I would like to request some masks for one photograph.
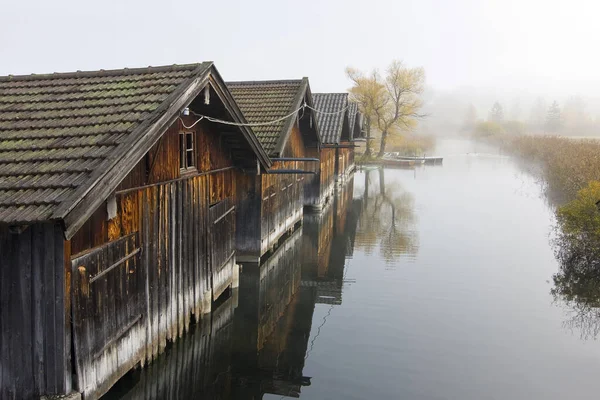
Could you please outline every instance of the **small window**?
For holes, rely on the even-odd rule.
[[[180,132],[180,169],[184,172],[190,170],[195,170],[195,153],[194,132]]]

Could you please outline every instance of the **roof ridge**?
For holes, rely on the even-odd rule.
[[[240,81],[230,81],[226,82],[227,87],[228,86],[235,85],[258,85],[273,84],[292,83],[296,83],[301,84],[303,81],[302,77],[301,79],[293,79],[271,80],[262,80]]]
[[[211,60],[206,62],[185,64],[177,64],[158,66],[153,66],[134,68],[111,69],[107,70],[102,69],[98,70],[79,71],[71,72],[54,72],[54,73],[15,75],[0,76],[0,82],[13,81],[17,81],[59,79],[94,77],[100,74],[104,76],[132,75],[146,73],[156,73],[174,71],[181,71],[188,70],[192,71],[204,64],[212,64]]]

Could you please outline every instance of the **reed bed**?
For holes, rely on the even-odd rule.
[[[587,186],[590,182],[600,180],[600,141],[591,139],[570,139],[554,136],[527,136],[523,135],[503,139],[503,146],[523,158],[539,164],[544,178],[552,192],[561,193],[563,198],[567,201],[575,199],[579,191]]]

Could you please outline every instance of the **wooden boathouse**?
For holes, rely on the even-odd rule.
[[[298,250],[303,231],[299,229],[258,268],[244,268],[240,274],[239,288],[232,291],[232,295],[213,307],[212,316],[193,326],[188,334],[173,344],[160,358],[144,369],[133,371],[114,387],[115,396],[123,400],[206,399],[261,399],[267,393],[291,397],[300,392],[303,386],[310,384],[310,379],[302,374],[309,341],[315,302],[312,288],[300,287],[301,271]]]
[[[323,145],[321,151],[324,155],[323,160],[327,152],[332,152],[334,161],[334,176],[332,181],[336,182],[344,180],[355,170],[354,155],[354,147],[353,138],[356,128],[360,129],[360,123],[355,123],[360,117],[355,103],[350,102],[348,98],[348,93],[314,93],[314,99],[316,108],[321,112],[315,113],[320,125]]]
[[[98,398],[134,365],[151,361],[172,341],[187,331],[191,321],[210,311],[212,301],[232,283],[234,273],[237,188],[234,182],[252,180],[259,172],[271,169],[271,161],[251,129],[241,125],[248,124],[212,62],[190,65],[42,75],[0,77],[0,398],[36,399],[45,394],[82,393],[85,400]],[[199,115],[209,116],[240,125],[216,124]],[[314,129],[310,144],[315,146],[318,138]],[[289,142],[305,139],[296,133]]]
[[[271,251],[286,234],[290,232],[302,221],[305,186],[311,185],[319,165],[320,136],[317,122],[310,107],[314,107],[308,78],[294,80],[227,82],[228,87],[266,152],[273,164],[267,171],[259,176],[246,175],[244,179],[237,179],[238,207],[237,238],[238,261],[257,263],[267,252]]]

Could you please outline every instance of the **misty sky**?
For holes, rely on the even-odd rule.
[[[146,66],[213,60],[226,80],[280,79],[309,76],[313,91],[343,91],[349,86],[343,70],[348,64],[365,70],[374,67],[384,68],[393,58],[403,59],[409,66],[425,66],[428,86],[446,90],[465,86],[492,87],[503,90],[559,91],[568,86],[568,93],[591,94],[600,88],[598,77],[600,72],[598,7],[594,1],[500,0],[461,0],[457,1],[427,0],[403,1],[392,0],[298,1],[269,0],[237,1],[104,1],[92,3],[83,1],[4,1],[0,13],[0,75]]]

